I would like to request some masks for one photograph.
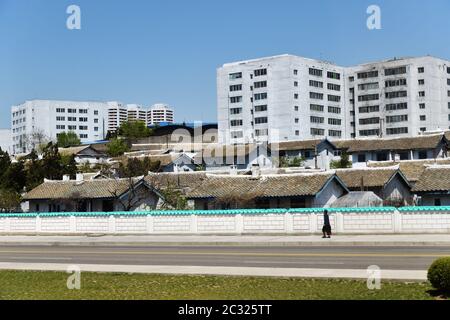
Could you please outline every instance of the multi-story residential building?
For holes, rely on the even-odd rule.
[[[344,68],[325,62],[289,55],[271,57],[227,64],[220,68],[217,75],[218,99],[218,116],[219,138],[222,143],[238,143],[267,141],[271,142],[306,139],[328,136],[338,138],[343,138],[345,132],[344,103]]]
[[[105,139],[106,133],[106,123],[105,123],[107,108],[107,104],[102,102],[55,101],[45,100],[32,100],[11,108],[11,122],[12,150],[14,154],[29,152],[33,148],[42,141],[49,140],[56,140],[58,135],[63,132],[73,131],[78,135],[83,144],[89,142]]]
[[[149,111],[145,109],[141,106],[136,104],[128,104],[127,107],[128,121],[142,121],[146,123],[147,125],[147,115]]]
[[[433,57],[405,58],[383,61],[351,67],[342,67],[326,62],[289,55],[271,57],[225,64],[217,72],[219,141],[226,143],[239,143],[264,141],[273,142],[325,138],[332,140],[344,138],[417,136],[422,132],[448,129],[450,125],[450,62]]]
[[[127,121],[128,117],[128,111],[127,107],[123,104],[119,102],[108,102],[108,132],[114,132],[119,128],[122,123]]]
[[[164,122],[171,123],[175,122],[174,121],[174,112],[168,105],[164,104],[155,104],[149,108],[151,109],[149,111],[148,109],[147,118],[147,123],[148,125],[152,125]]]
[[[346,68],[346,90],[348,94],[346,104],[348,108],[347,112],[351,137],[384,137],[388,138],[395,137],[416,136],[423,132],[448,129],[450,125],[450,61],[427,56],[425,57],[395,59],[361,65],[356,67]]]

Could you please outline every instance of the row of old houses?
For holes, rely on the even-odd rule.
[[[415,163],[416,171],[403,172],[400,166],[342,169],[336,170],[298,171],[280,170],[266,174],[256,170],[247,173],[212,172],[150,173],[146,176],[126,179],[112,179],[101,175],[85,176],[79,174],[75,180],[52,181],[48,180],[26,194],[23,198],[27,211],[35,212],[104,211],[142,211],[179,208],[176,198],[183,198],[187,200],[185,209],[195,209],[200,210],[242,208],[301,208],[324,207],[361,207],[391,205],[395,206],[418,205],[450,205],[450,166],[421,163],[420,167]],[[407,177],[417,177],[414,181]]]

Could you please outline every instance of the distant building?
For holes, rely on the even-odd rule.
[[[450,61],[429,56],[410,58],[400,58],[364,64],[352,67],[343,67],[327,62],[290,55],[281,55],[225,64],[217,70],[217,94],[219,137],[221,143],[242,143],[258,141],[278,142],[283,141],[330,138],[330,140],[372,137],[412,137],[424,132],[449,129],[450,123]]]
[[[147,114],[147,124],[149,125],[153,125],[161,123],[173,123],[174,121],[174,112],[168,105],[162,104],[156,104],[152,106],[151,105],[150,109]]]
[[[107,104],[103,102],[72,101],[32,100],[11,108],[11,120],[12,150],[13,154],[25,153],[29,152],[39,144],[46,141],[52,140],[56,140],[58,135],[63,132],[73,131],[78,135],[82,143],[94,141],[102,140],[106,137],[107,129],[106,118],[107,120]]]
[[[12,144],[11,129],[0,129],[0,147],[3,151],[7,151],[10,155],[12,152]]]

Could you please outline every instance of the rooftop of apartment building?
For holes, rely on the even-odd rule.
[[[258,58],[226,63],[222,65],[223,68],[254,63],[263,62],[269,60],[273,60],[275,59],[292,57],[293,58],[300,58],[314,62],[318,62],[331,65],[351,68],[354,67],[359,67],[370,66],[374,64],[381,64],[401,61],[410,60],[416,60],[425,58],[429,58],[436,59],[450,63],[450,60],[448,60],[430,55],[419,56],[413,57],[415,56],[396,57],[390,58],[374,61],[369,62],[365,62],[348,66],[339,65],[333,62],[328,61],[320,59],[309,58],[291,54],[280,54],[282,55],[277,55],[265,57]]]

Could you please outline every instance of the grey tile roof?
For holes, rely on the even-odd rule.
[[[414,186],[412,190],[414,192],[434,192],[432,191],[446,192],[446,193],[450,191],[450,166],[431,166],[426,168]]]

